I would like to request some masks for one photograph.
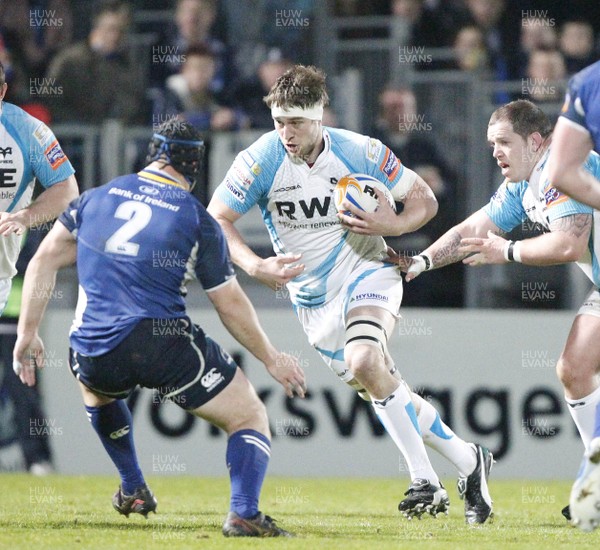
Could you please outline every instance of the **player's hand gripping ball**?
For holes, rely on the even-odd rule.
[[[369,175],[356,173],[343,176],[338,182],[334,190],[334,203],[337,211],[352,217],[352,213],[343,209],[342,202],[345,200],[364,212],[369,213],[375,212],[379,206],[377,195],[375,193],[375,187],[382,192],[390,205],[395,211],[395,203],[391,193],[385,185],[375,178]]]

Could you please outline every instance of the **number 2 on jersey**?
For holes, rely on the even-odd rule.
[[[139,249],[139,244],[129,241],[149,224],[152,214],[152,210],[149,205],[135,201],[126,201],[118,206],[114,214],[115,218],[127,220],[106,242],[105,247],[106,252],[126,255],[131,256],[137,256]]]

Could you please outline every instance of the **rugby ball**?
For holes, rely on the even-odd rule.
[[[334,203],[337,211],[352,216],[349,211],[343,209],[342,204],[344,199],[359,209],[367,213],[371,213],[376,211],[379,205],[377,197],[375,193],[376,188],[383,192],[389,204],[395,211],[395,203],[391,193],[385,185],[374,177],[364,174],[357,173],[344,176],[337,182],[334,191]]]
[[[588,449],[587,456],[584,460],[582,470],[572,488],[569,506],[572,523],[585,532],[590,532],[597,528],[600,524],[600,438],[596,437],[590,443]]]

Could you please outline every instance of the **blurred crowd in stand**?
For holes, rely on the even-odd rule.
[[[6,98],[46,122],[97,125],[116,118],[129,126],[158,125],[173,116],[184,117],[204,133],[209,148],[213,133],[273,128],[271,116],[262,100],[273,83],[294,63],[320,63],[316,17],[355,18],[357,29],[344,30],[344,38],[382,38],[398,20],[409,26],[408,41],[404,47],[423,52],[433,48],[445,48],[446,55],[433,55],[431,62],[414,64],[418,71],[450,70],[468,72],[488,81],[521,82],[518,91],[498,92],[493,99],[498,103],[521,97],[551,104],[561,101],[564,88],[554,85],[598,58],[600,3],[577,0],[568,3],[555,0],[324,0],[323,4],[310,0],[98,0],[83,2],[64,0],[3,0],[0,4],[0,59],[5,66],[9,90]],[[418,126],[426,117],[428,106],[409,85],[390,82],[383,76],[376,101],[363,107],[378,115],[374,126],[358,129],[387,143],[406,165],[418,171],[430,185],[441,203],[440,214],[409,242],[398,242],[407,250],[418,249],[457,221],[456,203],[459,188],[451,146],[444,148]],[[439,293],[419,292],[417,281],[405,300],[424,305],[461,306],[461,290],[442,286]],[[331,89],[332,105],[327,111],[326,124],[336,125],[344,113],[336,113],[335,89]],[[64,142],[76,168],[81,173],[82,154],[76,143]],[[359,26],[368,16],[380,16],[383,26]],[[202,201],[209,200],[207,184],[196,192]],[[145,152],[139,151],[140,166]]]

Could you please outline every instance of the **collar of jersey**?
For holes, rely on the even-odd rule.
[[[149,169],[145,169],[138,172],[138,176],[144,177],[144,178],[158,183],[162,183],[175,186],[182,189],[187,190],[185,186],[184,186],[176,180],[164,172],[151,170]]]
[[[331,149],[331,138],[329,133],[326,128],[323,128],[323,134],[324,146],[323,150],[320,154],[328,154]]]
[[[542,171],[547,161],[549,156],[550,149],[548,147],[540,159],[536,164],[533,169],[528,180],[526,180],[529,185],[533,185],[538,184],[541,177]]]

